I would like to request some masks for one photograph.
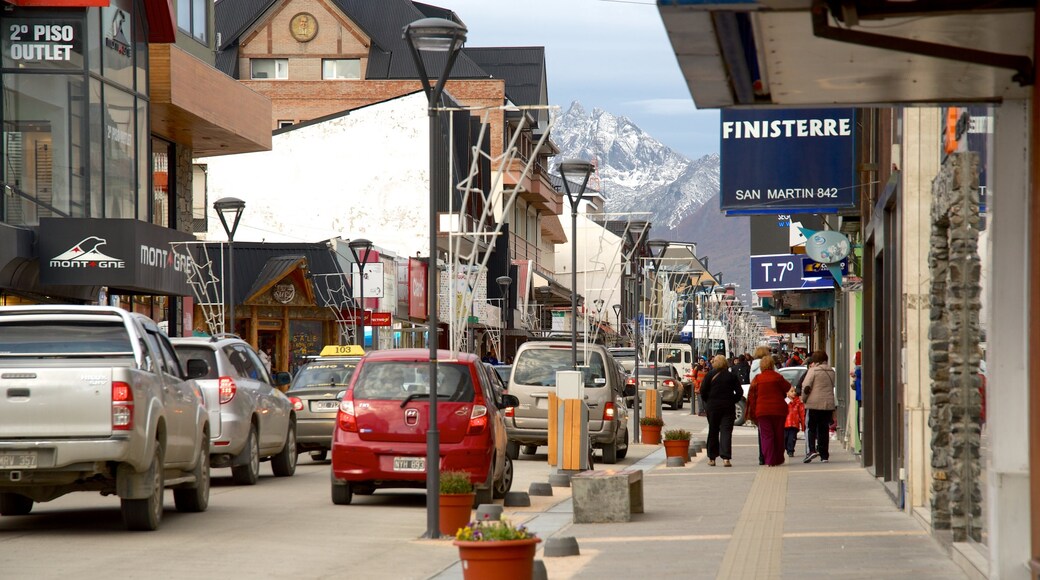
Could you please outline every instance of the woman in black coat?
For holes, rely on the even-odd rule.
[[[703,381],[700,393],[705,402],[709,427],[708,433],[707,450],[710,466],[715,466],[717,457],[723,458],[725,467],[731,467],[732,449],[732,433],[736,414],[735,405],[743,396],[743,391],[737,375],[728,370],[726,357],[718,355],[712,359],[712,369]]]

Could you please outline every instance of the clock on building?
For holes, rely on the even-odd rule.
[[[316,35],[318,28],[318,23],[314,16],[305,12],[301,12],[292,17],[290,24],[290,31],[293,38],[300,42],[307,42],[313,39]]]

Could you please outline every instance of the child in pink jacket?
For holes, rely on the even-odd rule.
[[[799,431],[804,431],[806,427],[805,418],[805,406],[797,394],[796,389],[792,387],[787,394],[788,404],[788,414],[785,423],[785,445],[788,456],[793,458],[797,439],[797,435]]]

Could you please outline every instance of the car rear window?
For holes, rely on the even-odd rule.
[[[184,367],[189,359],[201,359],[207,362],[209,366],[209,372],[200,379],[217,379],[219,376],[219,371],[215,351],[210,348],[203,346],[181,345],[174,345],[176,352]]]
[[[660,367],[639,367],[639,374],[642,376],[651,376],[655,374],[662,376],[666,376],[671,377],[673,374],[673,367],[669,366],[664,366]]]
[[[571,361],[571,353],[570,349],[550,348],[535,348],[522,351],[514,363],[513,382],[524,385],[556,386],[556,372],[562,370],[572,370]],[[599,352],[589,352],[589,364],[585,362],[585,353],[578,351],[577,363],[583,374],[584,383],[585,387],[602,387],[607,385],[604,361]]]
[[[299,390],[318,387],[347,387],[357,367],[357,361],[338,361],[336,362],[315,362],[307,365],[301,369],[290,387],[289,391]]]
[[[413,395],[417,397],[429,397],[429,363],[424,361],[378,361],[368,362],[361,366],[360,373],[353,387],[353,399],[358,400],[403,400]],[[472,402],[474,398],[474,388],[469,366],[455,363],[439,363],[437,367],[438,399],[462,402]]]
[[[11,322],[0,325],[0,354],[82,354],[91,353],[114,354],[127,354],[133,352],[128,332],[120,320],[112,323],[104,322],[91,322],[71,323],[65,322]]]

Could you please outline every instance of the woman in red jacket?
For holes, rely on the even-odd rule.
[[[771,466],[784,464],[784,427],[788,412],[788,406],[785,397],[790,385],[783,376],[776,372],[773,357],[762,357],[760,364],[761,373],[756,376],[749,389],[746,413],[748,418],[754,421],[758,426],[760,441],[766,465]]]

